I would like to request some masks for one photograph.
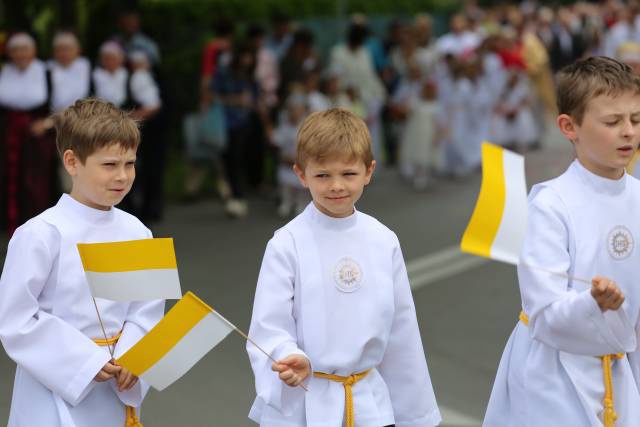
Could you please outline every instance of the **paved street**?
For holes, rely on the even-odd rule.
[[[480,424],[503,347],[517,319],[520,303],[514,267],[459,254],[456,248],[472,210],[480,185],[480,175],[465,180],[440,182],[433,189],[423,193],[417,193],[401,183],[394,172],[381,168],[358,206],[360,210],[374,215],[398,234],[410,273],[422,336],[437,397],[445,418],[445,426],[476,426]],[[256,198],[251,200],[249,218],[233,221],[226,219],[219,201],[209,201],[191,205],[169,206],[166,221],[154,230],[156,237],[174,237],[183,291],[192,290],[240,328],[248,329],[256,279],[266,242],[283,222],[278,219],[272,202]],[[252,376],[242,338],[231,336],[202,360],[182,379],[161,393],[152,390],[145,401],[142,420],[146,426],[252,426],[246,417],[254,396]],[[527,175],[529,185],[559,173],[569,164],[571,155],[569,142],[560,143],[556,135],[549,137],[544,150],[527,155]],[[14,369],[13,363],[0,351],[0,425],[7,419]],[[0,259],[4,259],[7,241],[1,241]]]

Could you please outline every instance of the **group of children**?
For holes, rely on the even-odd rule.
[[[313,199],[300,214],[276,233],[267,245],[258,281],[249,333],[276,362],[252,346],[246,347],[255,376],[256,398],[249,417],[262,426],[427,427],[442,422],[429,374],[402,252],[396,235],[376,219],[354,209],[376,168],[369,132],[363,120],[347,110],[333,108],[311,114],[299,127],[295,152],[287,151],[292,172]],[[640,289],[631,282],[637,277],[640,255],[633,242],[640,234],[640,182],[624,172],[640,142],[640,79],[625,65],[609,58],[593,57],[567,67],[558,75],[558,127],[574,146],[577,158],[561,177],[536,185],[530,193],[528,229],[518,270],[523,310],[501,361],[484,422],[487,427],[548,425],[624,427],[640,426]],[[135,121],[105,101],[81,100],[55,117],[58,151],[74,186],[56,205],[20,227],[11,239],[0,283],[0,338],[6,351],[18,365],[8,426],[120,426],[138,423],[131,408],[139,406],[148,387],[115,362],[104,346],[75,243],[151,238],[150,232],[137,219],[115,208],[132,186],[139,135]],[[161,318],[163,302],[119,303],[97,299],[98,307],[117,358]],[[586,285],[575,277],[594,278]],[[544,271],[566,272],[565,277]]]

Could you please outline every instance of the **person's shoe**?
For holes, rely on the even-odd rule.
[[[230,217],[235,218],[240,218],[245,217],[248,213],[248,206],[246,201],[237,199],[229,199],[225,205],[225,211]]]

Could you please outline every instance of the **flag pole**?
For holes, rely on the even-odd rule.
[[[536,269],[547,273],[565,278],[571,280],[584,283],[591,285],[592,281],[587,279],[570,275],[566,273],[555,271],[549,270],[545,268],[528,264],[523,262],[519,262],[519,265],[531,269]]]
[[[275,359],[264,350],[256,343],[246,334],[229,322],[231,326],[233,326],[234,330],[239,334],[245,339],[256,347],[272,361],[275,363],[279,363]],[[308,388],[302,383],[298,385],[304,389],[304,390],[308,392]]]
[[[111,356],[113,359],[114,353],[114,349],[112,348],[106,333],[103,322],[101,318],[95,298],[95,297],[92,296],[92,298],[96,312],[103,335]]]

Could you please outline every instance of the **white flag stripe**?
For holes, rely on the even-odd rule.
[[[524,169],[524,157],[503,149],[503,165],[505,185],[505,204],[501,221],[493,243],[491,247],[491,258],[513,264],[518,264],[527,224],[527,193]]]
[[[168,352],[155,364],[139,376],[157,390],[162,390],[178,379],[183,375],[205,355],[229,334],[234,328],[228,321],[215,313],[207,315],[200,321]]]
[[[85,271],[86,276],[93,296],[116,301],[138,301],[158,299],[178,299],[182,297],[177,269],[151,269],[134,271],[101,273]]]

